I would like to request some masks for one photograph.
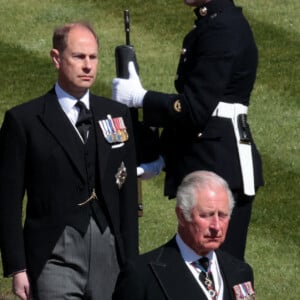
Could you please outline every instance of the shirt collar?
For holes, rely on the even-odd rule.
[[[89,97],[89,90],[79,99],[77,99],[62,89],[56,81],[55,87],[55,91],[58,98],[58,100],[62,108],[65,112],[67,115],[74,107],[74,106],[78,100],[82,101],[86,106],[88,110],[90,108]]]

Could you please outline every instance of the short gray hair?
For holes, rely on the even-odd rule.
[[[186,221],[191,221],[191,216],[192,210],[197,204],[196,199],[197,191],[208,188],[212,189],[217,187],[221,187],[227,192],[229,204],[230,214],[231,215],[234,205],[234,201],[232,193],[227,183],[224,179],[213,172],[207,171],[196,171],[189,174],[184,178],[182,182],[178,188],[176,198],[176,205],[181,209]]]

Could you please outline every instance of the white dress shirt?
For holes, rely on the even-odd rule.
[[[208,299],[210,300],[211,298],[206,288],[203,284],[199,279],[200,270],[197,269],[191,264],[195,261],[199,260],[202,257],[193,251],[189,246],[184,243],[179,234],[176,234],[176,241],[183,259],[188,268],[191,272]],[[210,264],[209,268],[212,274],[214,282],[215,289],[217,293],[216,299],[223,300],[223,294],[224,288],[223,281],[219,267],[217,257],[214,251],[210,251],[205,257],[209,258]]]
[[[58,98],[59,103],[61,107],[72,124],[82,141],[83,141],[81,134],[79,132],[76,127],[76,123],[78,118],[79,113],[79,109],[76,105],[77,101],[80,101],[84,103],[88,110],[89,108],[90,110],[89,94],[89,90],[79,99],[76,98],[72,96],[66,92],[61,88],[57,82],[56,81],[55,87],[55,91]]]

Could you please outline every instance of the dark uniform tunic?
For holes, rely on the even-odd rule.
[[[234,193],[238,209],[245,204],[247,213],[238,221],[239,227],[231,226],[228,233],[228,240],[233,234],[233,240],[227,250],[238,257],[243,257],[248,224],[250,218],[252,197],[245,197],[243,190],[243,183],[240,163],[232,121],[227,118],[216,117],[212,115],[219,102],[243,104],[248,107],[251,92],[255,81],[258,61],[258,53],[251,29],[242,12],[241,8],[236,7],[231,0],[213,0],[204,6],[194,9],[197,16],[194,28],[187,35],[184,40],[175,83],[178,94],[167,94],[151,91],[146,92],[143,105],[144,120],[147,125],[159,127],[164,127],[161,139],[164,157],[166,163],[165,194],[170,198],[175,198],[177,188],[185,175],[196,170],[207,170],[215,172],[226,180]],[[252,138],[249,128],[247,126],[247,134],[251,143],[253,164],[254,180],[256,189],[263,184],[261,159]],[[239,216],[239,212],[234,212],[232,219]]]

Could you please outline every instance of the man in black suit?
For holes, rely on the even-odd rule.
[[[194,29],[187,34],[184,40],[175,83],[177,94],[167,94],[154,91],[147,91],[143,88],[131,62],[129,66],[131,77],[127,80],[116,78],[113,82],[113,98],[132,107],[143,107],[144,124],[151,126],[164,128],[161,138],[162,148],[162,155],[165,161],[165,195],[171,199],[175,197],[177,188],[184,176],[189,173],[196,170],[207,170],[212,171],[223,177],[228,183],[234,195],[236,203],[232,216],[226,240],[222,247],[230,253],[239,258],[244,259],[247,232],[250,219],[253,199],[256,191],[263,183],[261,159],[253,140],[247,121],[247,114],[251,92],[255,81],[258,58],[257,48],[249,25],[242,13],[241,8],[236,7],[231,0],[184,0],[187,5],[195,6],[196,20]]]
[[[96,34],[91,26],[84,22],[74,22],[55,29],[53,37],[53,48],[50,53],[54,65],[58,72],[58,79],[54,88],[43,96],[13,108],[6,112],[0,135],[0,241],[4,276],[13,276],[13,292],[21,299],[29,299],[31,293],[35,299],[110,299],[120,267],[129,258],[135,257],[138,253],[137,197],[135,153],[129,109],[125,106],[105,98],[93,95],[89,89],[95,81],[97,71],[99,42]],[[25,192],[27,196],[26,217],[23,230],[22,221],[22,205]]]
[[[178,232],[174,238],[162,246],[142,255],[137,259],[129,263],[120,273],[113,296],[113,300],[128,299],[132,300],[153,299],[157,300],[168,299],[187,299],[191,300],[218,299],[228,300],[241,299],[255,299],[253,272],[248,264],[218,249],[225,238],[234,202],[231,192],[226,182],[213,172],[205,171],[195,171],[185,177],[178,189],[176,211],[178,223]]]

